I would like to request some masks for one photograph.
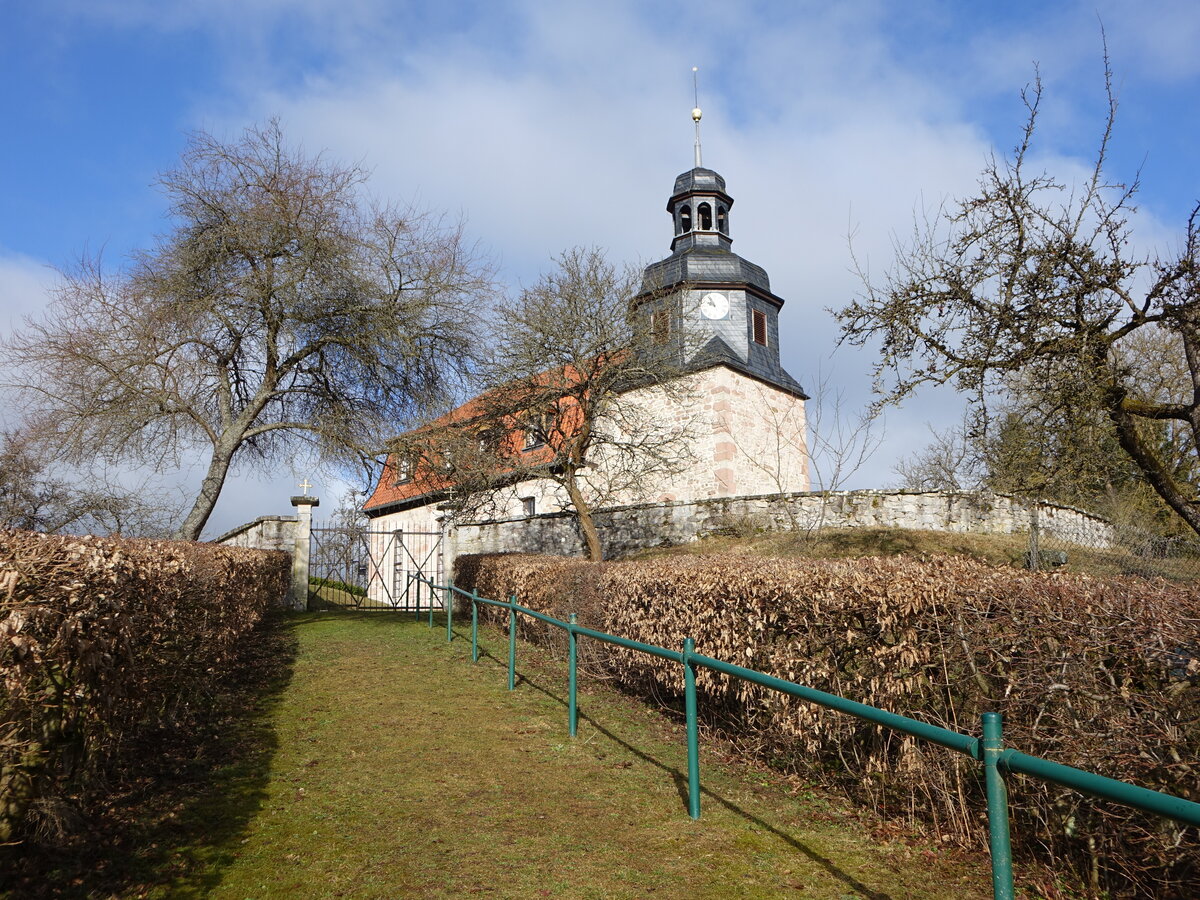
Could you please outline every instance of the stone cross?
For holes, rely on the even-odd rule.
[[[313,485],[309,483],[306,478],[302,482],[297,485],[302,488],[304,495],[307,496],[307,492]]]

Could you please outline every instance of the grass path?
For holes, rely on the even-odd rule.
[[[238,677],[213,698],[209,717],[198,735],[175,739],[167,732],[145,747],[144,763],[121,782],[87,828],[63,844],[0,856],[0,898],[228,898],[624,898],[988,898],[991,890],[986,858],[935,851],[796,782],[722,759],[720,748],[702,747],[703,817],[693,822],[686,814],[686,753],[682,724],[581,677],[579,737],[567,737],[564,662],[520,644],[517,690],[506,691],[507,635],[483,631],[484,659],[471,664],[469,635],[447,644],[444,630],[383,613],[323,612],[290,617],[259,633]]]
[[[316,613],[289,620],[300,643],[292,677],[270,714],[276,743],[255,812],[226,841],[195,890],[216,898],[331,897],[712,897],[892,898],[990,896],[986,865],[870,837],[869,826],[817,797],[792,797],[769,777],[728,770],[702,752],[704,817],[695,823],[685,815],[686,767],[682,730],[647,708],[597,688],[581,695],[580,737],[566,736],[563,665],[521,645],[518,690],[506,691],[503,636],[484,636],[485,658],[471,665],[469,639],[446,644],[443,630],[381,614]],[[178,882],[167,894],[187,893]]]

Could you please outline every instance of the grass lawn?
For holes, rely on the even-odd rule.
[[[768,557],[821,559],[903,555],[917,557],[934,554],[963,556],[993,565],[1024,568],[1028,549],[1028,534],[974,534],[911,529],[862,527],[846,529],[826,529],[815,533],[772,531],[740,535],[713,535],[680,545],[643,550],[630,554],[631,558],[644,559],[664,556],[733,553]],[[1135,575],[1148,578],[1161,577],[1176,581],[1193,582],[1200,576],[1200,561],[1186,556],[1160,559],[1142,557],[1117,547],[1110,550],[1089,549],[1046,538],[1042,548],[1066,551],[1067,564],[1061,570],[1100,576]]]
[[[720,748],[702,748],[703,818],[694,822],[686,815],[686,758],[682,725],[594,683],[581,685],[579,736],[573,741],[566,732],[565,664],[521,643],[516,691],[506,691],[507,636],[485,630],[480,663],[471,664],[469,634],[447,644],[444,630],[392,614],[329,611],[286,618],[276,635],[295,652],[285,671],[240,694],[243,711],[227,719],[191,773],[145,785],[111,811],[116,836],[78,848],[74,863],[47,864],[47,874],[10,895],[260,898],[348,897],[645,898],[985,898],[991,896],[987,859],[935,848],[792,781],[721,759]]]

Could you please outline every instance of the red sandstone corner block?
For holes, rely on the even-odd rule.
[[[730,442],[723,441],[716,444],[714,454],[714,461],[718,462],[732,460],[736,455],[736,445]]]
[[[734,494],[736,489],[736,478],[733,470],[729,468],[716,469],[714,473],[718,483],[718,494],[725,496]]]

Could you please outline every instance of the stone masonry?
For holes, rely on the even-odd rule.
[[[617,557],[638,549],[686,543],[701,536],[744,527],[783,530],[796,526],[801,529],[819,528],[888,527],[968,533],[1006,534],[1029,531],[1033,506],[1018,498],[985,492],[950,493],[865,490],[824,493],[810,492],[632,505],[607,509],[597,514],[597,524],[608,555]],[[455,553],[528,552],[581,555],[582,545],[573,517],[562,512],[457,525],[453,530]],[[1066,542],[1101,548],[1112,545],[1113,525],[1075,508],[1043,503],[1038,506],[1038,523],[1043,535]]]
[[[263,516],[229,531],[215,539],[214,543],[254,549],[273,550],[281,550],[291,553],[294,545],[297,516]]]

